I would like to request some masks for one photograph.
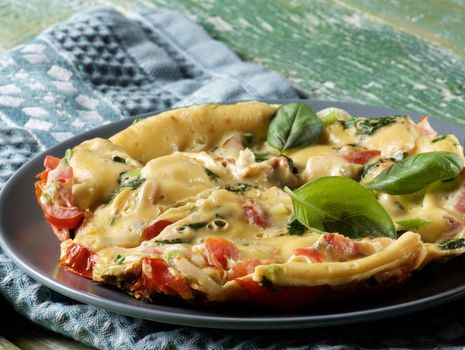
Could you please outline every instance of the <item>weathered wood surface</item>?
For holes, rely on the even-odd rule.
[[[355,102],[403,108],[428,113],[437,117],[452,120],[465,126],[465,37],[463,33],[465,26],[465,3],[461,0],[411,0],[407,1],[359,0],[272,0],[238,1],[215,0],[202,1],[188,0],[40,0],[30,1],[0,0],[0,51],[5,51],[33,37],[48,26],[63,20],[77,12],[95,5],[112,5],[124,12],[137,10],[142,7],[162,6],[179,10],[202,24],[212,36],[226,43],[246,60],[254,61],[284,75],[311,98]],[[24,331],[31,326],[27,321],[15,318],[18,323],[14,329],[0,329],[0,349],[21,348],[47,349],[60,348],[76,349],[85,348],[34,326],[34,333]],[[15,316],[12,310],[6,309],[9,314]]]

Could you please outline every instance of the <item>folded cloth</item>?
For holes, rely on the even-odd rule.
[[[11,51],[0,59],[0,186],[26,161],[36,153],[87,129],[120,119],[165,108],[204,102],[255,99],[296,98],[298,94],[283,78],[259,66],[243,62],[223,44],[210,38],[203,29],[178,13],[160,9],[130,14],[127,18],[110,8],[99,8],[75,16],[65,23],[52,27],[30,42]],[[203,348],[213,349],[230,348],[266,349],[275,348],[346,348],[355,345],[384,347],[389,346],[408,346],[413,341],[425,346],[433,344],[452,344],[465,334],[465,326],[457,320],[462,309],[456,306],[449,315],[449,324],[439,318],[424,332],[413,332],[398,321],[395,327],[386,323],[378,323],[378,328],[369,332],[364,328],[355,326],[343,330],[336,328],[316,331],[254,332],[213,330],[167,325],[119,315],[69,299],[37,283],[19,270],[6,255],[0,252],[0,292],[20,313],[43,326],[87,344],[102,349],[180,349]],[[443,330],[435,335],[434,329]],[[356,342],[352,337],[356,333]]]

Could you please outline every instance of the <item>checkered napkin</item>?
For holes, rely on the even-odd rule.
[[[112,9],[99,8],[72,17],[68,22],[52,27],[30,42],[11,51],[0,59],[0,187],[16,170],[36,153],[85,130],[113,121],[163,108],[206,102],[251,99],[296,98],[297,94],[287,81],[259,66],[243,62],[223,44],[213,40],[197,25],[176,12],[164,10],[150,10],[125,17]],[[0,251],[0,292],[20,313],[43,326],[92,346],[103,349],[139,349],[244,348],[249,349],[308,348],[391,347],[446,345],[460,345],[465,333],[462,304],[456,303],[450,309],[408,318],[405,322],[397,321],[393,324],[380,322],[368,325],[317,330],[258,332],[212,330],[166,325],[119,315],[88,305],[81,304],[58,294],[39,284],[24,274]]]

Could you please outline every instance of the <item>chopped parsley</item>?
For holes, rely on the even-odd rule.
[[[438,137],[437,137],[431,140],[433,141],[430,142],[434,143],[444,140],[448,137],[447,135],[443,135]]]
[[[112,200],[126,187],[134,190],[141,186],[145,182],[145,178],[141,177],[141,168],[136,168],[126,172],[120,173],[119,185],[113,192],[110,198]]]
[[[439,245],[440,248],[444,250],[452,250],[456,249],[465,248],[465,239],[463,238],[454,238],[456,239],[452,239],[445,241],[441,242]]]
[[[116,162],[126,164],[126,160],[124,158],[117,156],[113,156],[113,161]]]
[[[251,188],[255,188],[255,186],[244,183],[238,183],[236,184],[229,184],[225,186],[225,189],[230,192],[243,193],[249,191]]]
[[[197,222],[199,223],[194,223],[186,224],[185,227],[191,228],[195,230],[205,227],[208,224],[205,222]]]
[[[293,218],[287,223],[287,227],[289,235],[293,235],[302,236],[305,232],[307,229],[306,227],[295,218]]]
[[[390,116],[379,118],[360,118],[356,117],[342,122],[345,129],[348,129],[354,126],[357,130],[357,135],[371,135],[379,129],[385,126],[392,124],[396,122],[397,118],[402,117],[407,117],[405,116],[394,115],[396,116]]]
[[[204,169],[209,178],[213,181],[217,182],[219,177],[220,176],[216,174],[207,168],[205,166]]]
[[[120,264],[124,262],[125,258],[118,254],[114,259],[114,262],[118,264]]]
[[[179,238],[175,238],[177,239],[165,240],[159,240],[155,241],[155,243],[160,244],[179,244],[183,243],[183,240]]]

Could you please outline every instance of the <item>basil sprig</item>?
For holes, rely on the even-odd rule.
[[[406,157],[385,169],[372,180],[364,186],[370,189],[385,193],[398,195],[399,194],[410,194],[419,191],[435,181],[453,178],[459,175],[464,166],[463,158],[454,153],[442,151],[422,153]]]
[[[270,124],[268,129],[267,140],[270,146],[278,149],[281,153],[291,149],[300,148],[310,145],[316,142],[323,130],[323,123],[312,108],[306,105],[298,103],[284,104],[278,109]]]
[[[294,192],[286,187],[285,190],[292,198],[294,214],[298,221],[310,229],[321,232],[338,232],[350,238],[356,238],[384,236],[396,238],[396,231],[393,223],[389,215],[376,199],[372,192],[355,181],[345,177],[335,176],[329,176],[317,179],[302,186]]]

